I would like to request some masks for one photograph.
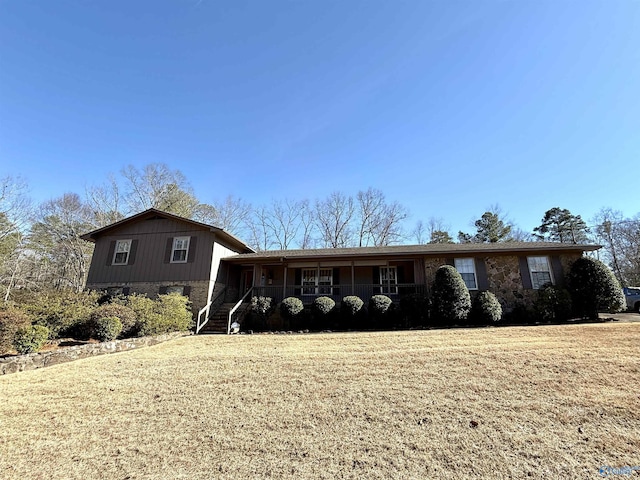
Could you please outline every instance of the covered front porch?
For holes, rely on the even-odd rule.
[[[267,296],[278,302],[287,297],[298,297],[306,304],[311,304],[318,296],[328,296],[338,303],[346,296],[353,295],[360,297],[365,303],[372,295],[383,294],[398,301],[402,296],[417,293],[425,293],[424,269],[422,259],[402,259],[398,260],[353,260],[306,262],[274,262],[256,263],[252,265],[236,265],[236,274],[240,287],[240,297],[251,289],[251,296]]]

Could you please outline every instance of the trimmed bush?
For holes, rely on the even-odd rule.
[[[312,306],[313,321],[312,319],[311,328],[319,330],[339,328],[335,321],[336,320],[335,311],[335,301],[331,298],[326,296],[322,296],[315,299]]]
[[[304,306],[301,300],[295,297],[288,297],[283,299],[280,305],[280,311],[283,317],[288,320],[292,320],[296,318],[304,310]]]
[[[469,292],[461,276],[453,266],[445,265],[438,268],[436,272],[432,292],[432,318],[442,325],[447,325],[464,322],[466,320],[471,307],[471,300]]]
[[[332,298],[324,296],[316,298],[313,303],[313,307],[314,313],[325,316],[332,312],[335,307],[335,302]]]
[[[565,289],[559,288],[550,284],[544,284],[538,291],[537,298],[533,306],[536,316],[543,321],[564,321],[570,318],[572,310],[572,305],[570,293]]]
[[[392,299],[385,295],[375,295],[370,298],[369,305],[369,310],[371,314],[378,315],[382,315],[388,312],[392,304]]]
[[[362,311],[364,303],[358,296],[346,296],[342,299],[341,306],[341,313],[346,316],[353,317]]]
[[[102,342],[115,340],[122,330],[123,326],[122,323],[118,317],[103,317],[96,320],[94,324],[95,334],[96,339]]]
[[[625,306],[625,300],[620,286],[612,271],[602,262],[593,258],[581,257],[574,262],[567,277],[567,284],[572,300],[574,312],[580,317],[584,318],[597,319],[599,309],[613,313],[623,310]]]
[[[389,328],[391,323],[391,317],[393,304],[392,300],[387,295],[373,295],[369,301],[369,315],[372,321],[374,328]]]
[[[131,336],[135,333],[136,321],[136,314],[134,310],[124,305],[113,303],[108,303],[100,306],[94,310],[91,316],[91,335],[96,327],[96,322],[100,319],[106,317],[117,317],[120,321],[122,326],[120,336],[125,337]]]
[[[411,327],[428,325],[429,319],[429,300],[427,295],[415,293],[403,296],[400,300],[400,310],[404,323],[403,327]]]
[[[478,294],[472,303],[472,307],[470,312],[469,317],[474,323],[481,324],[490,324],[498,322],[502,317],[502,307],[496,296],[492,292],[484,291]]]
[[[13,344],[16,351],[20,354],[25,354],[37,352],[42,348],[47,341],[50,333],[49,329],[40,325],[32,325],[26,328],[18,330],[15,335]]]
[[[0,310],[0,354],[6,353],[13,348],[14,339],[17,331],[19,330],[28,328],[31,324],[29,317],[21,310],[14,308],[10,308],[5,310]]]

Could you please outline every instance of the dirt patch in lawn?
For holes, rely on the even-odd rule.
[[[265,335],[187,337],[142,350],[94,358],[0,378],[0,478],[50,478],[53,471],[60,478],[458,478],[600,478],[599,467],[640,466],[640,324],[619,322],[585,325],[282,336]]]

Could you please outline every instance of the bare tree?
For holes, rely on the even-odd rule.
[[[20,231],[24,231],[28,225],[31,212],[31,201],[27,193],[28,189],[26,182],[23,179],[10,176],[6,176],[0,179],[0,241]]]
[[[271,236],[272,232],[270,221],[270,213],[266,207],[262,206],[254,209],[252,216],[248,218],[246,224],[249,234],[249,245],[257,251],[263,251],[271,249],[273,245],[273,241]]]
[[[108,177],[107,182],[101,185],[88,187],[85,194],[87,206],[91,209],[93,217],[92,221],[94,228],[99,228],[116,222],[124,218],[123,209],[124,207],[122,190],[114,175],[110,174]]]
[[[193,194],[192,189],[185,177],[179,170],[171,170],[166,164],[158,163],[153,163],[144,166],[141,171],[131,164],[120,171],[125,181],[125,198],[129,213],[136,213],[150,208],[154,208],[185,217],[191,218],[195,209],[199,203]]]
[[[283,250],[287,249],[292,245],[296,238],[301,227],[302,202],[286,199],[282,201],[278,200],[272,200],[268,217],[268,221],[273,237],[276,248]]]
[[[28,249],[35,254],[40,262],[50,268],[43,280],[56,288],[70,288],[76,291],[81,291],[84,287],[89,263],[93,249],[93,245],[80,239],[80,235],[92,229],[92,212],[76,193],[67,193],[62,196],[41,205],[38,215],[33,224],[28,240]]]
[[[355,213],[355,206],[352,196],[347,196],[341,192],[332,192],[327,199],[321,201],[317,200],[315,204],[315,218],[323,247],[338,248],[352,246],[354,243],[354,233],[351,223]]]
[[[299,239],[299,247],[303,249],[315,248],[315,241],[313,236],[316,225],[315,218],[315,214],[309,200],[305,199],[300,204],[300,220],[302,232]]]
[[[370,188],[365,191],[359,191],[357,195],[358,217],[357,215],[358,227],[358,245],[362,247],[370,245],[379,246],[398,242],[402,236],[401,224],[407,218],[408,214],[407,210],[397,202],[387,203],[384,193],[378,189]]]
[[[640,280],[640,214],[634,218],[624,218],[622,212],[607,208],[602,208],[594,217],[592,221],[595,225],[594,232],[597,241],[603,245],[603,259],[612,269],[621,284],[625,286],[630,285],[635,286]]]
[[[252,212],[251,204],[244,201],[240,198],[229,194],[223,201],[218,202],[214,202],[213,207],[215,209],[216,215],[213,225],[223,229],[228,232],[237,236],[242,236],[251,220]]]

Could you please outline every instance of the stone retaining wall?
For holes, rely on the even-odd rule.
[[[119,340],[108,342],[63,347],[58,350],[34,353],[12,357],[0,358],[0,375],[36,369],[68,362],[84,358],[113,353],[137,349],[158,344],[162,342],[191,334],[187,332],[174,332],[162,335]]]

